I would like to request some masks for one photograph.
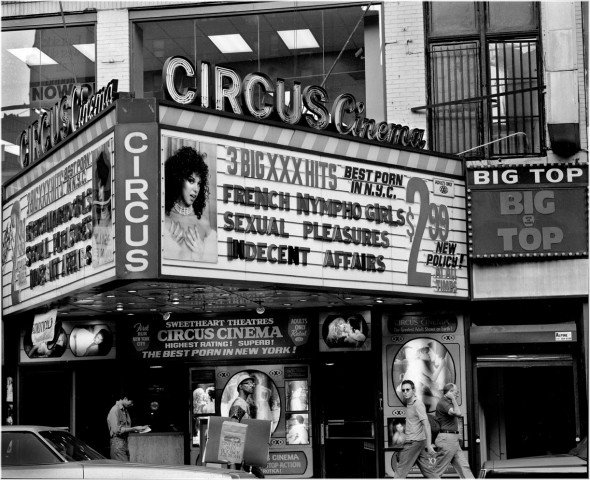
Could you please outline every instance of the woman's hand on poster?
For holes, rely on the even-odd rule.
[[[182,242],[185,235],[183,229],[179,223],[172,221],[169,227],[169,231],[173,240],[180,244]]]
[[[203,253],[203,242],[196,226],[194,227],[189,227],[186,232],[185,239],[186,243],[188,247],[197,257],[201,257]]]

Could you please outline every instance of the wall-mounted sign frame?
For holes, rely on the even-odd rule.
[[[588,256],[588,166],[584,164],[561,164],[557,165],[506,165],[490,167],[467,167],[467,191],[470,258],[477,261],[505,259],[530,260],[579,258]]]

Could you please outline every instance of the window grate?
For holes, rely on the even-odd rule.
[[[538,90],[531,91],[493,97],[489,101],[490,123],[491,128],[490,137],[492,141],[521,131],[527,135],[512,136],[504,142],[497,142],[490,146],[490,155],[497,156],[518,155],[540,153],[540,120]],[[535,41],[490,42],[488,46],[490,62],[490,94],[494,94],[538,87],[537,56],[537,45]]]
[[[481,96],[479,70],[479,47],[476,41],[472,43],[433,45],[430,52],[430,66],[432,86],[431,91],[433,105]],[[437,151],[449,153],[455,153],[468,150],[482,143],[482,138],[478,128],[481,123],[482,115],[482,102],[466,102],[449,105],[431,109],[433,130],[432,148]],[[471,155],[477,155],[476,151]]]

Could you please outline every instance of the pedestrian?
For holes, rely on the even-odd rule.
[[[437,472],[442,475],[449,464],[452,464],[460,478],[474,478],[466,458],[459,443],[459,432],[458,419],[462,414],[457,402],[459,391],[456,385],[452,383],[446,383],[443,388],[443,396],[438,403],[435,416],[440,424],[440,430],[435,442],[440,454],[437,463]]]
[[[134,403],[124,394],[119,398],[109,412],[107,418],[107,422],[110,434],[110,455],[111,459],[123,461],[130,461],[130,457],[128,445],[128,437],[129,433],[140,433],[149,427],[145,426],[131,426],[131,419],[128,410]]]
[[[231,405],[229,412],[229,417],[241,421],[243,417],[247,419],[255,417],[251,414],[251,406],[252,406],[250,398],[254,391],[256,384],[255,378],[245,373],[238,381],[237,390],[238,396]]]
[[[431,444],[431,432],[430,425],[424,403],[417,397],[414,382],[407,379],[402,382],[401,389],[406,405],[405,442],[399,455],[399,459],[395,473],[395,478],[406,478],[413,465],[417,463],[422,475],[427,478],[440,478],[436,473],[434,469],[436,462],[436,453]]]

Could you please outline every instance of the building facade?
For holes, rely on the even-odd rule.
[[[2,6],[2,164],[3,180],[2,253],[3,423],[68,425],[74,434],[108,453],[107,412],[122,391],[135,399],[134,422],[153,426],[146,438],[157,455],[146,458],[132,446],[132,460],[200,464],[209,417],[228,416],[242,378],[253,377],[257,385],[247,401],[251,416],[272,424],[266,476],[292,478],[394,476],[396,425],[406,421],[400,382],[410,377],[432,413],[447,382],[457,383],[461,393],[460,439],[476,474],[484,460],[567,452],[587,433],[588,313],[587,3],[356,2],[5,2]],[[558,422],[547,411],[547,403],[565,405]],[[200,153],[187,167],[189,154],[184,146]]]

